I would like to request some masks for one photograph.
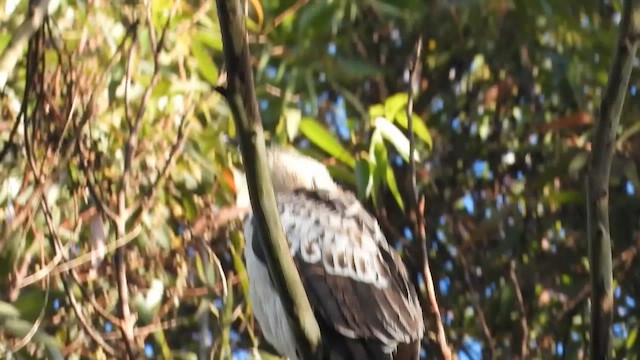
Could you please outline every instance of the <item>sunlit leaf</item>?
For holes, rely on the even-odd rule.
[[[409,139],[394,125],[385,118],[380,117],[373,120],[376,128],[384,139],[388,141],[393,145],[405,162],[409,162],[410,144]],[[419,161],[419,157],[417,153],[418,152],[414,152],[414,157],[415,161]]]
[[[390,166],[387,166],[386,171],[386,182],[389,188],[400,209],[404,210],[404,203],[401,195],[399,191],[395,176],[395,174]]]
[[[301,120],[302,120],[302,113],[299,109],[293,108],[286,108],[282,115],[282,119],[286,125],[286,131],[289,141],[293,141],[297,137]]]
[[[167,341],[164,329],[160,327],[158,330],[153,333],[153,337],[155,341],[158,345],[163,356],[163,358],[167,359],[172,358],[171,354],[171,350],[169,345]]]
[[[6,318],[7,317],[19,317],[20,315],[20,311],[12,305],[6,302],[2,301],[0,301],[0,317]]]
[[[371,194],[375,206],[378,206],[379,201],[377,191],[380,187],[381,184],[386,183],[400,208],[403,209],[404,207],[403,201],[398,188],[392,168],[388,165],[388,154],[384,143],[382,134],[378,127],[374,132],[369,155],[371,159],[370,166],[370,180],[367,189],[367,194]]]
[[[192,52],[198,63],[197,69],[200,74],[209,84],[214,85],[217,83],[219,74],[218,73],[218,69],[211,57],[211,55],[206,49],[204,45],[198,38],[194,38],[191,43],[191,48]]]
[[[262,27],[263,22],[264,18],[264,11],[261,2],[257,0],[250,0],[252,7],[255,12],[258,19],[257,25],[258,27]]]
[[[309,139],[312,143],[329,154],[352,168],[355,166],[355,159],[342,145],[333,134],[332,134],[321,124],[316,119],[306,117],[301,120],[299,128],[303,135]]]
[[[369,112],[368,114],[371,120],[379,117],[384,117],[385,115],[385,108],[383,104],[376,104],[369,107]]]
[[[249,305],[251,305],[251,300],[248,295],[249,295],[249,280],[246,269],[245,264],[242,258],[242,252],[244,248],[244,244],[240,232],[236,231],[231,234],[230,236],[232,240],[232,245],[230,249],[236,274],[239,278],[243,293],[247,298]]]
[[[400,112],[406,112],[406,107],[408,103],[408,93],[398,93],[388,97],[384,102],[384,117],[392,121],[393,121]]]
[[[141,322],[141,323],[146,324],[150,323],[154,318],[162,302],[164,289],[164,285],[159,279],[152,279],[150,288],[147,291],[145,296],[141,293],[137,293],[134,302],[135,308]]]
[[[638,328],[632,328],[634,329],[630,329],[629,334],[626,340],[625,345],[627,349],[632,349],[635,344],[638,337]]]
[[[429,149],[433,149],[433,140],[429,131],[426,126],[424,122],[416,113],[412,114],[413,124],[413,130],[415,135],[417,139],[421,139],[425,143],[426,143]],[[394,120],[402,127],[408,131],[408,120],[406,112],[398,112]]]

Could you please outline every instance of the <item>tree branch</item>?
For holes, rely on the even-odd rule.
[[[7,47],[0,57],[0,89],[4,88],[5,85],[18,60],[22,55],[24,49],[30,39],[42,25],[48,9],[49,0],[36,0],[29,6],[29,10],[25,19],[16,30]]]
[[[595,131],[587,187],[587,221],[592,288],[591,315],[591,359],[611,359],[612,342],[611,325],[612,327],[614,302],[612,285],[613,281],[611,244],[609,218],[609,180],[616,135],[636,52],[640,43],[640,0],[626,0],[623,8],[618,40],[613,62],[609,75],[609,81],[603,97]]]
[[[433,279],[428,258],[426,228],[424,210],[424,201],[420,201],[417,187],[416,178],[415,159],[414,155],[415,149],[415,136],[413,130],[413,100],[415,88],[419,85],[420,79],[420,71],[422,44],[422,37],[420,37],[416,45],[412,60],[409,65],[409,79],[408,102],[406,107],[408,132],[410,149],[409,150],[409,168],[411,179],[411,198],[409,202],[410,206],[409,208],[410,216],[414,223],[415,235],[418,241],[420,258],[420,269],[424,281],[431,314],[436,326],[436,336],[441,358],[448,360],[451,359],[451,351],[448,345],[437,300],[433,283]]]
[[[295,333],[300,357],[304,359],[318,358],[321,352],[321,337],[320,330],[308,300],[298,272],[293,262],[278,214],[275,197],[266,160],[264,135],[255,90],[244,17],[240,0],[217,0],[218,13],[224,48],[225,61],[227,68],[227,89],[218,88],[227,101],[234,117],[240,141],[242,157],[244,161],[248,188],[255,221],[266,256],[269,271],[273,278],[280,297],[287,312],[288,319]]]

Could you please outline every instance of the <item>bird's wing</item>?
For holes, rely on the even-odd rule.
[[[321,191],[299,190],[294,192],[278,194],[278,206],[283,226],[291,248],[291,252],[299,271],[313,308],[320,320],[346,338],[377,341],[392,349],[399,343],[409,343],[421,338],[424,330],[422,314],[415,290],[409,281],[406,269],[397,253],[389,246],[376,221],[362,206],[352,193],[340,191]]]

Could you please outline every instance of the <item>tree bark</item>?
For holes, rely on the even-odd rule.
[[[591,359],[610,359],[612,355],[612,334],[611,329],[614,309],[611,241],[609,219],[609,186],[610,172],[619,121],[625,98],[635,58],[640,41],[640,0],[626,0],[623,8],[614,60],[609,75],[608,84],[603,97],[594,136],[587,188],[588,199],[587,206],[587,222],[589,241],[589,254],[592,286],[591,307]]]

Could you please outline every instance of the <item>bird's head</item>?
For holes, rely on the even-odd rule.
[[[266,156],[269,169],[274,190],[276,193],[291,191],[298,189],[306,189],[333,190],[338,187],[331,177],[327,168],[320,162],[293,149],[276,146],[271,146],[267,148]],[[249,205],[248,194],[246,183],[245,173],[234,169],[233,174],[233,180],[238,203]]]
[[[331,177],[327,168],[320,162],[293,149],[272,146],[267,148],[267,161],[270,171],[272,183],[275,191],[280,192],[291,191],[297,189],[309,189],[332,190],[336,188],[336,184]]]

